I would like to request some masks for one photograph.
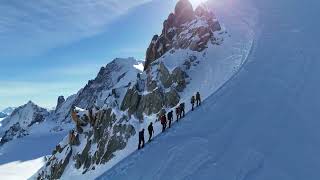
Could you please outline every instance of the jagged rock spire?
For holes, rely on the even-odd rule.
[[[188,48],[194,51],[201,51],[205,49],[209,40],[214,38],[213,36],[213,32],[221,29],[219,22],[215,19],[214,15],[205,4],[201,5],[194,11],[191,3],[187,0],[179,0],[176,5],[174,12],[170,14],[163,24],[163,29],[161,35],[155,35],[152,40],[147,50],[146,55],[146,59],[145,63],[144,70],[147,70],[150,66],[150,64],[159,58],[167,52],[172,49],[186,49]],[[200,22],[197,25],[196,22]]]
[[[58,98],[56,107],[55,111],[57,111],[62,105],[65,101],[65,100],[64,96],[59,96]]]
[[[175,20],[175,24],[176,26],[180,26],[180,25],[185,23],[193,19],[194,17],[194,13],[192,5],[189,1],[190,0],[179,0],[175,7],[175,15],[176,19]]]

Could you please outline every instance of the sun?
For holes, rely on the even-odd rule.
[[[193,6],[195,8],[202,3],[206,2],[208,0],[189,0]]]

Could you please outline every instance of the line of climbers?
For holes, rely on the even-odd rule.
[[[167,113],[167,116],[164,114],[159,117],[159,120],[162,126],[162,132],[164,132],[165,131],[167,127],[167,123],[169,122],[169,124],[168,128],[170,128],[173,120],[173,111],[171,111]],[[185,103],[180,103],[175,109],[176,117],[176,121],[179,122],[179,119],[185,117]],[[191,101],[192,111],[194,110],[194,105],[196,104],[197,107],[201,105],[201,97],[199,92],[197,92],[196,95],[191,97]],[[142,129],[139,133],[139,138],[138,149],[139,149],[143,148],[145,143],[144,136],[144,129]],[[149,142],[150,142],[153,136],[154,132],[153,123],[151,122],[148,127],[149,138]]]

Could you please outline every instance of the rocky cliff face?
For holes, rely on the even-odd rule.
[[[110,63],[105,67],[101,68],[96,78],[88,83],[78,94],[74,96],[70,107],[77,107],[67,113],[74,120],[76,127],[56,148],[44,167],[40,169],[35,178],[40,179],[52,179],[67,178],[70,173],[78,172],[85,175],[90,171],[94,171],[114,158],[122,151],[127,155],[135,150],[137,134],[141,127],[156,120],[157,116],[175,108],[181,101],[181,96],[191,80],[189,73],[199,62],[198,57],[187,52],[201,53],[210,43],[216,43],[214,32],[220,30],[220,26],[213,14],[205,6],[199,7],[194,11],[188,0],[179,0],[174,13],[170,14],[168,18],[164,23],[162,34],[154,36],[147,52],[144,73],[133,67],[140,63],[132,59],[121,60],[117,59]],[[173,59],[176,62],[171,65]],[[198,53],[199,57],[203,55]]]
[[[105,67],[101,68],[96,78],[89,81],[87,85],[79,92],[75,101],[74,105],[81,108],[86,109],[92,108],[95,105],[101,108],[105,103],[106,99],[113,94],[120,88],[128,85],[131,81],[135,79],[138,73],[141,73],[141,71],[133,66],[137,65],[141,62],[139,62],[132,58],[122,59],[118,59],[120,58],[114,60]]]
[[[155,35],[152,40],[147,50],[146,55],[145,70],[149,68],[151,63],[169,51],[173,49],[186,49],[188,48],[194,51],[202,51],[207,48],[207,44],[210,40],[214,41],[215,37],[213,36],[213,32],[221,30],[220,24],[219,23],[212,12],[204,5],[198,6],[194,12],[191,3],[187,0],[180,0],[177,4],[175,8],[175,12],[170,14],[163,24],[163,29],[161,35]]]
[[[89,80],[85,87],[76,94],[69,97],[63,102],[64,97],[59,97],[57,105],[55,112],[51,117],[54,121],[66,123],[71,122],[71,110],[73,106],[79,107],[85,109],[89,109],[95,107],[100,108],[102,107],[114,98],[114,96],[119,96],[125,92],[123,92],[126,86],[132,81],[134,81],[137,74],[142,71],[133,66],[138,66],[142,63],[132,58],[117,58],[104,67],[101,68],[96,78],[92,80]],[[112,102],[116,104],[118,102]]]
[[[136,134],[135,128],[131,125],[126,123],[122,116],[122,118],[113,113],[111,108],[110,108],[92,112],[87,111],[77,112],[79,117],[86,125],[81,127],[81,134],[79,131],[70,133],[56,148],[43,169],[39,173],[37,179],[59,179],[66,170],[67,166],[71,161],[74,167],[84,174],[89,171],[94,169],[98,166],[104,164],[114,157],[116,151],[124,149],[130,137]]]
[[[120,112],[120,106],[129,86],[135,82],[138,74],[143,73],[138,68],[142,63],[131,58],[127,59],[116,59],[106,66],[101,68],[96,78],[88,82],[88,84],[73,97],[70,106],[66,106],[71,109],[67,114],[72,118],[76,125],[75,131],[67,136],[64,141],[59,144],[53,152],[46,165],[38,174],[38,179],[56,179],[60,178],[70,162],[75,163],[74,167],[83,173],[95,169],[95,167],[106,163],[113,157],[115,152],[126,147],[128,139],[137,133],[134,126],[129,123],[129,118],[125,112]],[[73,107],[77,107],[73,111]],[[58,109],[65,109],[63,107]],[[80,108],[88,109],[84,110]]]

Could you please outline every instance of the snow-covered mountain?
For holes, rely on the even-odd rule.
[[[186,110],[190,111],[189,99],[198,90],[204,99],[212,94],[230,79],[240,68],[244,63],[252,47],[254,34],[246,22],[238,21],[229,21],[224,25],[224,21],[218,21],[211,9],[204,5],[199,6],[194,10],[188,0],[180,0],[177,4],[175,10],[164,23],[162,33],[153,37],[146,54],[146,59],[143,72],[138,70],[142,63],[131,59],[122,60],[117,59],[101,69],[96,78],[88,83],[78,94],[74,96],[71,111],[60,116],[67,118],[71,117],[76,124],[75,131],[70,133],[58,144],[46,163],[33,178],[38,179],[94,179],[110,168],[118,162],[132,153],[137,149],[138,131],[146,127],[151,122],[155,124],[156,134],[160,134],[160,124],[157,120],[158,116],[173,109],[182,102],[186,103]],[[59,102],[63,102],[63,98],[59,98]]]
[[[28,103],[15,109],[12,113],[1,122],[2,126],[1,125],[1,130],[0,132],[4,133],[0,141],[0,146],[4,145],[3,144],[16,138],[20,138],[25,136],[29,134],[29,130],[33,125],[38,124],[44,121],[49,114],[47,110],[36,105],[33,102],[29,101]]]
[[[133,79],[135,79],[137,74],[143,70],[143,63],[132,58],[127,58],[121,59],[119,58],[114,60],[106,66],[101,68],[96,78],[89,81],[87,85],[76,94],[72,95],[66,99],[62,96],[58,97],[56,108],[50,111],[38,106],[31,101],[24,105],[14,110],[12,114],[6,118],[1,122],[3,126],[0,129],[0,177],[5,177],[8,179],[16,178],[18,177],[7,173],[7,166],[12,168],[10,164],[6,165],[5,163],[10,163],[16,161],[27,161],[24,163],[17,163],[16,170],[26,172],[22,177],[26,178],[39,169],[43,164],[43,157],[49,155],[53,149],[74,126],[71,117],[71,111],[75,106],[83,108],[94,107],[101,108],[109,94],[112,94],[112,88],[120,88],[127,85]],[[31,167],[22,167],[26,164],[32,164],[35,158],[35,165]],[[25,149],[23,154],[19,149]]]
[[[3,113],[9,116],[16,108],[17,107],[9,107],[5,108],[3,111],[2,109],[2,113]]]
[[[11,107],[7,107],[9,108],[6,108],[2,111],[0,111],[0,122],[5,118],[11,114],[14,110],[16,108]]]

